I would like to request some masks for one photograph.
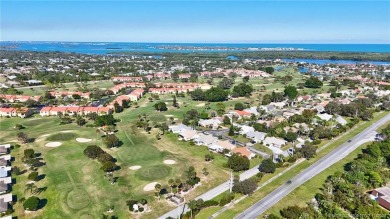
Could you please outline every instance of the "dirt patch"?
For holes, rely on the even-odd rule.
[[[47,147],[58,147],[62,145],[62,143],[60,142],[50,142],[44,145]]]
[[[91,142],[92,140],[93,139],[81,138],[76,138],[76,141],[80,143],[82,143]]]
[[[137,165],[129,167],[130,170],[137,170],[141,168],[141,166]]]
[[[176,163],[176,161],[174,160],[164,160],[163,163],[169,165],[177,164]]]
[[[148,184],[142,189],[145,191],[151,191],[155,190],[155,185],[159,183],[157,182],[153,182]]]

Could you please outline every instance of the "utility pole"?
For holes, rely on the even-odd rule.
[[[234,181],[233,172],[231,171],[230,181],[229,186],[230,193],[232,193],[233,181]]]

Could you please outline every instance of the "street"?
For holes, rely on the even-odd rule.
[[[282,185],[278,188],[240,214],[234,218],[241,219],[252,219],[256,218],[262,214],[286,196],[296,188],[339,161],[355,150],[361,145],[367,142],[374,141],[376,133],[375,130],[390,121],[390,113],[357,135],[349,142],[347,142],[337,148],[313,164],[295,177],[291,179],[291,183]]]

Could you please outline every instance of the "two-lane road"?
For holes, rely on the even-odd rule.
[[[387,123],[390,119],[390,113],[357,135],[349,142],[345,143],[322,158],[316,162],[299,174],[292,179],[291,178],[291,183],[283,185],[278,188],[240,214],[235,218],[240,219],[253,219],[257,217],[262,214],[286,196],[295,189],[318,174],[331,166],[342,159],[355,150],[361,145],[365,143],[370,141],[374,141],[376,130],[381,126]]]

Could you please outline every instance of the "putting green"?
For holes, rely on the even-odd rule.
[[[77,210],[82,209],[86,207],[90,204],[90,199],[87,192],[85,190],[78,188],[76,188],[69,192],[67,196],[67,203],[70,208]]]
[[[72,140],[78,137],[78,135],[77,134],[68,132],[69,133],[58,133],[50,136],[45,140],[50,141],[63,141]]]
[[[142,180],[149,181],[165,178],[171,174],[172,168],[168,166],[164,165],[154,165],[156,166],[151,166],[139,169],[135,174],[136,176]]]

